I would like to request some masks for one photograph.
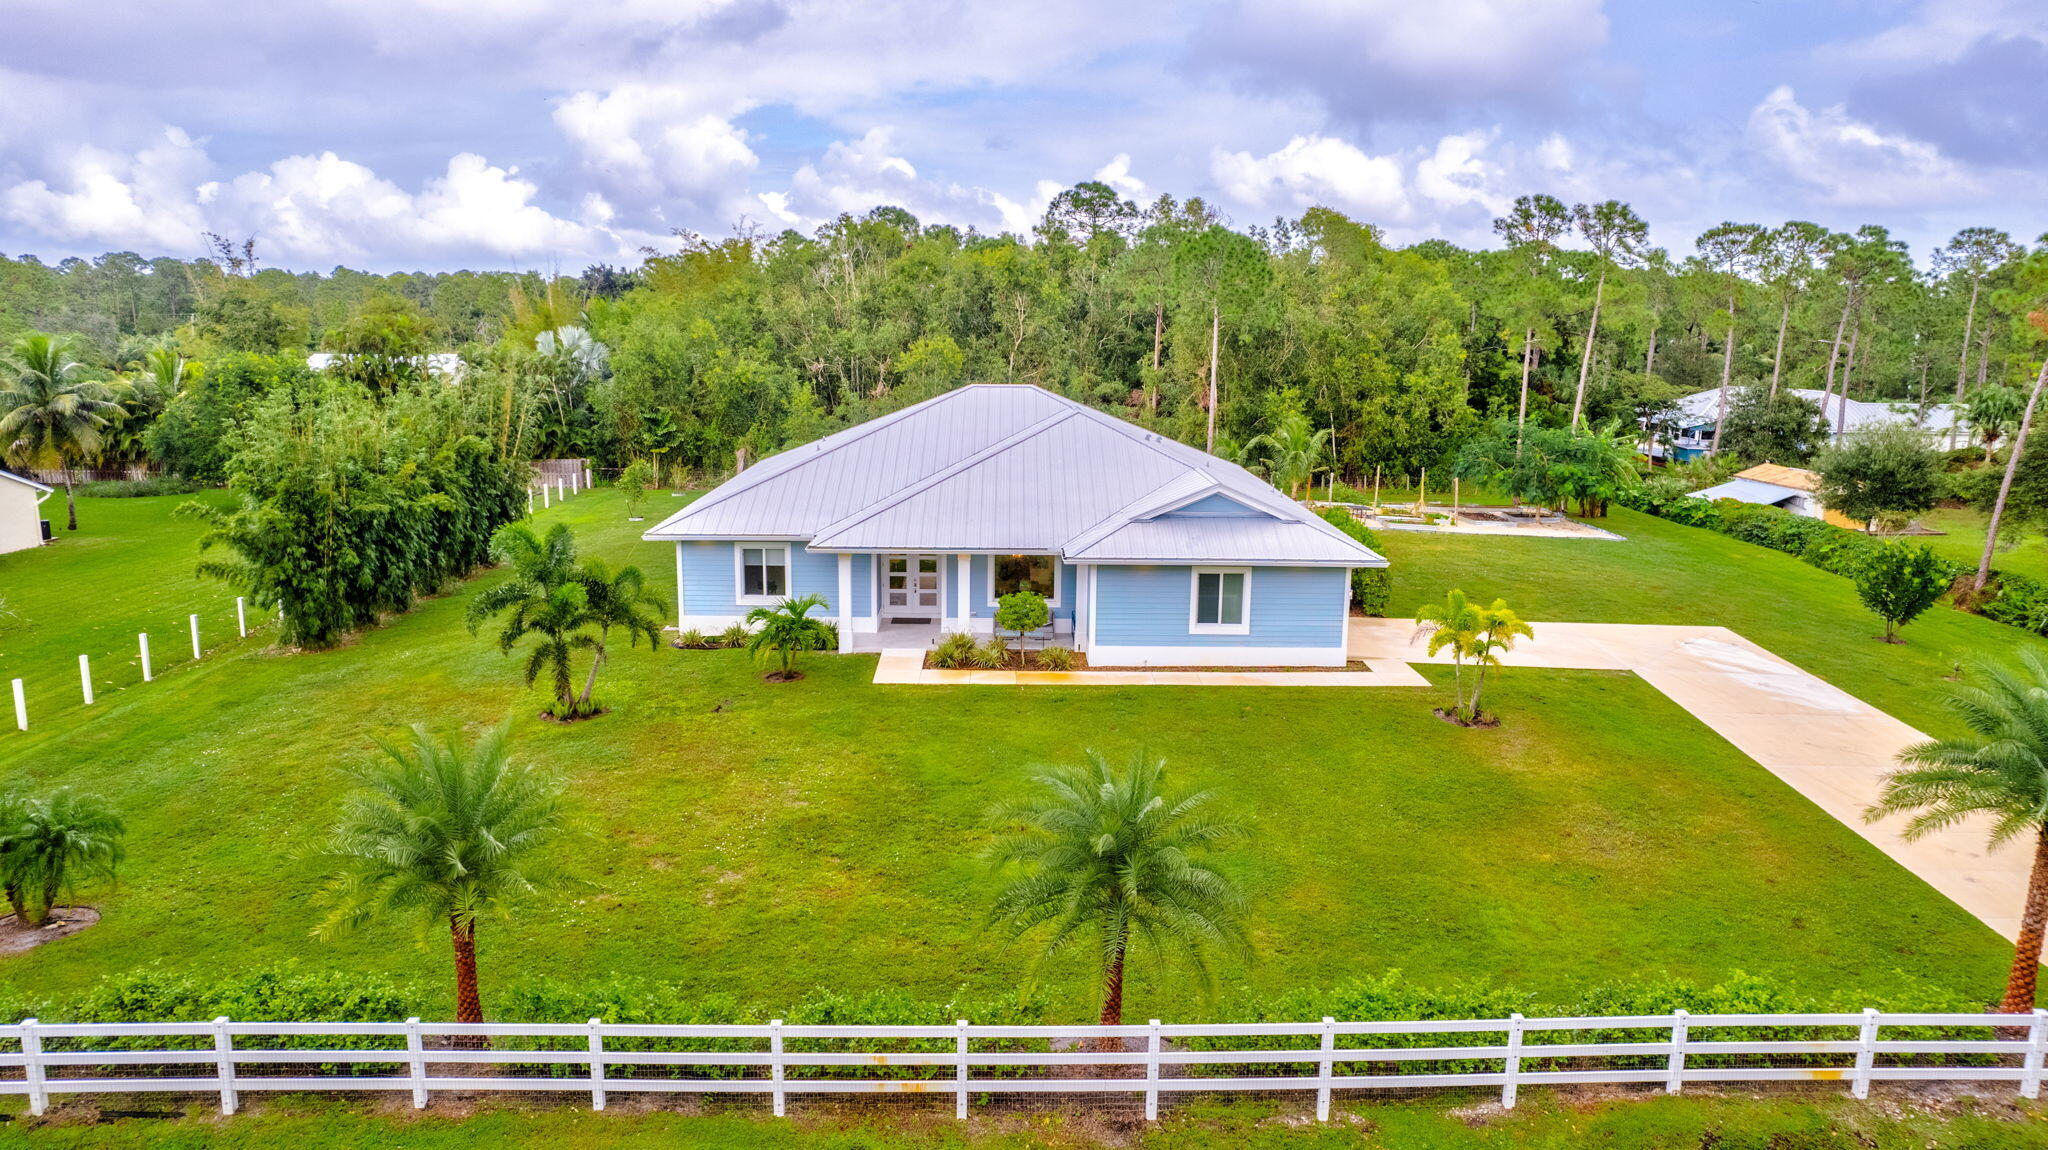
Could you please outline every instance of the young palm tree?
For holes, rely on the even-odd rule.
[[[64,788],[41,800],[11,796],[0,801],[0,885],[18,921],[33,928],[46,925],[60,902],[86,880],[112,879],[123,854],[124,823],[103,800]]]
[[[563,719],[576,717],[580,709],[570,673],[573,650],[598,646],[598,640],[582,631],[593,622],[588,589],[580,577],[572,534],[564,524],[556,523],[542,539],[522,522],[501,527],[492,540],[493,555],[512,566],[513,578],[479,593],[469,604],[466,618],[473,634],[485,618],[503,613],[506,617],[498,638],[501,652],[507,654],[528,635],[539,637],[524,667],[524,680],[530,687],[544,671],[548,672],[555,701],[550,712]]]
[[[390,917],[413,919],[423,937],[445,925],[453,948],[459,1023],[483,1022],[474,944],[479,921],[488,914],[503,914],[511,902],[562,882],[549,854],[566,835],[561,781],[534,768],[510,762],[507,724],[496,727],[467,749],[454,737],[437,743],[424,726],[414,725],[409,744],[378,740],[385,757],[351,772],[362,789],[349,798],[325,851],[334,869],[320,897],[329,910],[315,934],[330,938],[374,920]]]
[[[1243,894],[1229,878],[1200,861],[1206,850],[1244,838],[1242,825],[1205,816],[1211,793],[1168,795],[1163,788],[1164,761],[1138,753],[1121,770],[1090,749],[1086,766],[1047,767],[1032,779],[1038,795],[997,809],[994,819],[1010,828],[989,850],[998,868],[1019,867],[1024,871],[997,894],[990,918],[1020,935],[1049,926],[1040,962],[1079,941],[1099,958],[1102,990],[1100,1023],[1120,1024],[1126,965],[1135,944],[1142,943],[1165,955],[1182,957],[1206,980],[1205,947],[1243,948]]]
[[[1518,637],[1533,637],[1533,630],[1501,599],[1497,598],[1491,606],[1479,611],[1479,625],[1472,642],[1472,655],[1477,668],[1477,678],[1471,702],[1471,717],[1475,722],[1483,716],[1481,703],[1488,668],[1500,666],[1497,652],[1510,650]]]
[[[1332,434],[1331,429],[1313,430],[1307,416],[1292,411],[1281,418],[1274,431],[1256,437],[1244,444],[1243,453],[1249,455],[1264,449],[1269,455],[1271,476],[1285,487],[1291,498],[1300,498],[1302,488],[1310,483],[1327,450]]]
[[[813,594],[796,599],[787,599],[772,607],[756,607],[745,616],[747,623],[756,625],[747,642],[747,649],[763,662],[775,660],[779,665],[774,677],[779,681],[788,681],[796,677],[793,668],[799,652],[822,648],[827,633],[820,621],[808,618],[808,611],[826,606],[823,597]]]
[[[1464,719],[1466,704],[1462,686],[1462,671],[1465,661],[1474,654],[1478,634],[1483,623],[1481,613],[1459,589],[1452,589],[1441,604],[1426,604],[1418,610],[1416,635],[1428,635],[1427,653],[1433,656],[1448,646],[1453,656],[1455,701],[1454,717]]]
[[[585,593],[589,622],[597,626],[599,634],[593,646],[594,659],[580,697],[579,705],[586,710],[592,706],[592,692],[599,669],[608,657],[609,632],[616,627],[625,630],[630,645],[635,645],[644,635],[651,648],[658,648],[665,605],[663,600],[645,591],[644,577],[636,566],[625,566],[615,573],[601,560],[593,558],[583,561],[579,574]]]
[[[2034,854],[2015,954],[1999,1011],[2024,1013],[2034,1009],[2044,933],[2048,920],[2048,656],[2029,648],[2020,654],[2021,670],[1985,663],[1977,669],[1983,684],[1954,687],[1945,703],[1970,731],[1970,735],[1919,743],[1899,753],[1900,769],[1888,775],[1880,798],[1865,814],[1873,821],[1895,813],[1912,812],[1903,834],[1910,840],[1981,814],[1991,816],[1990,843],[1995,846],[2030,834],[2034,839]]]
[[[82,366],[72,355],[72,338],[33,333],[16,341],[0,379],[0,452],[14,465],[62,469],[64,476],[69,531],[78,530],[72,469],[100,451],[110,420],[122,413],[103,383],[73,378]]]

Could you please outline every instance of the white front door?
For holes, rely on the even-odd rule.
[[[888,612],[937,613],[941,610],[941,556],[926,554],[884,556],[883,604]]]

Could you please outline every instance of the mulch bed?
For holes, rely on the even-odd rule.
[[[926,654],[923,666],[928,669],[973,670],[1011,670],[1050,671],[1055,669],[1040,665],[1037,650],[1021,652],[1012,648],[1002,665],[992,667],[966,662],[954,667],[942,667],[934,663],[930,651]],[[1058,669],[1076,671],[1089,669],[1086,655],[1074,651],[1071,666]]]
[[[10,914],[0,918],[0,955],[20,954],[39,946],[83,931],[100,920],[99,912],[89,907],[59,907],[54,910],[49,923],[41,928],[29,927]]]

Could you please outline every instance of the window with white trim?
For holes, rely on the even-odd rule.
[[[736,548],[737,584],[735,599],[736,603],[768,605],[778,603],[788,596],[788,547],[776,545],[741,545]]]
[[[1195,568],[1192,573],[1190,617],[1190,634],[1249,634],[1250,588],[1251,571],[1246,568]]]
[[[1002,596],[1019,591],[1031,591],[1046,599],[1050,606],[1059,606],[1058,561],[1053,555],[992,555],[992,583],[990,604],[994,605]]]

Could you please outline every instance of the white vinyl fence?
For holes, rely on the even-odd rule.
[[[1687,1015],[1415,1021],[1095,1026],[939,1026],[545,1024],[357,1023],[262,1023],[43,1024],[33,1019],[0,1028],[0,1093],[24,1094],[36,1115],[58,1094],[217,1093],[223,1113],[234,1113],[245,1091],[404,1091],[422,1108],[435,1091],[587,1094],[594,1109],[618,1092],[767,1095],[778,1117],[795,1094],[950,1094],[958,1118],[976,1097],[1061,1093],[1142,1099],[1147,1119],[1156,1119],[1163,1095],[1297,1092],[1326,1120],[1335,1091],[1498,1089],[1504,1107],[1525,1087],[1645,1083],[1675,1094],[1688,1083],[1841,1081],[1859,1099],[1880,1081],[2004,1082],[2025,1098],[2038,1098],[2048,1043],[2048,1010],[2026,1015],[1878,1013],[1855,1014]]]

